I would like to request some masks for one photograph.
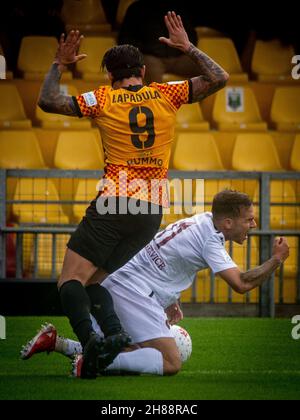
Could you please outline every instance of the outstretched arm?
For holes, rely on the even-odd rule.
[[[63,33],[61,36],[57,53],[53,63],[43,83],[38,101],[38,104],[43,111],[71,116],[78,116],[79,114],[71,96],[64,95],[60,92],[59,85],[61,77],[63,71],[65,71],[68,64],[74,63],[86,57],[86,54],[77,55],[78,50],[82,39],[78,31],[71,31],[66,38]]]
[[[193,92],[192,93],[192,102],[198,102],[208,96],[217,91],[225,86],[229,76],[227,72],[213,60],[210,57],[190,43],[188,36],[185,30],[180,16],[173,12],[169,12],[165,17],[165,21],[169,34],[169,38],[160,37],[160,41],[171,47],[179,49],[192,59],[199,68],[199,76],[191,79]]]
[[[262,285],[283,262],[288,258],[289,254],[289,247],[286,238],[279,238],[274,241],[273,254],[271,258],[263,264],[257,267],[246,272],[240,272],[240,270],[236,268],[226,270],[222,272],[218,273],[235,291],[241,294],[248,292],[257,287]]]

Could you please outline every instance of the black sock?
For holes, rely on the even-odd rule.
[[[113,300],[108,290],[99,284],[94,284],[86,288],[86,291],[90,299],[91,305],[91,313],[96,320],[105,336],[105,337],[116,334],[122,330],[122,326],[118,317],[114,310]]]
[[[60,297],[63,310],[65,314],[69,319],[71,325],[82,346],[84,347],[90,337],[91,332],[93,332],[92,323],[90,317],[90,309],[91,303],[88,295],[85,289],[82,285],[78,280],[70,280],[62,285],[60,289]]]

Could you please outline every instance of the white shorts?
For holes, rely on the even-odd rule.
[[[101,284],[110,292],[114,302],[114,308],[125,331],[131,336],[133,343],[140,343],[159,338],[173,338],[163,307],[159,304],[154,294],[145,292],[138,291],[132,287],[129,283],[122,283],[110,277]]]

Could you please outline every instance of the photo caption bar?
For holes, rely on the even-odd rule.
[[[178,401],[156,403],[152,403],[144,401],[134,401],[123,404],[123,402],[112,402],[101,406],[100,411],[100,416],[125,416],[129,418],[134,418],[140,416],[147,416],[151,415],[155,416],[178,415],[182,416],[185,415],[198,415],[199,411],[199,407],[197,402],[188,402]]]

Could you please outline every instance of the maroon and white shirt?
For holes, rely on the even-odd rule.
[[[107,278],[117,282],[126,283],[142,293],[149,294],[153,292],[162,306],[166,308],[178,299],[181,292],[189,288],[195,279],[196,273],[209,267],[215,273],[237,267],[225,249],[225,236],[214,227],[212,214],[208,212],[182,220],[170,225],[164,230],[158,233],[150,243],[145,247],[124,266]]]

